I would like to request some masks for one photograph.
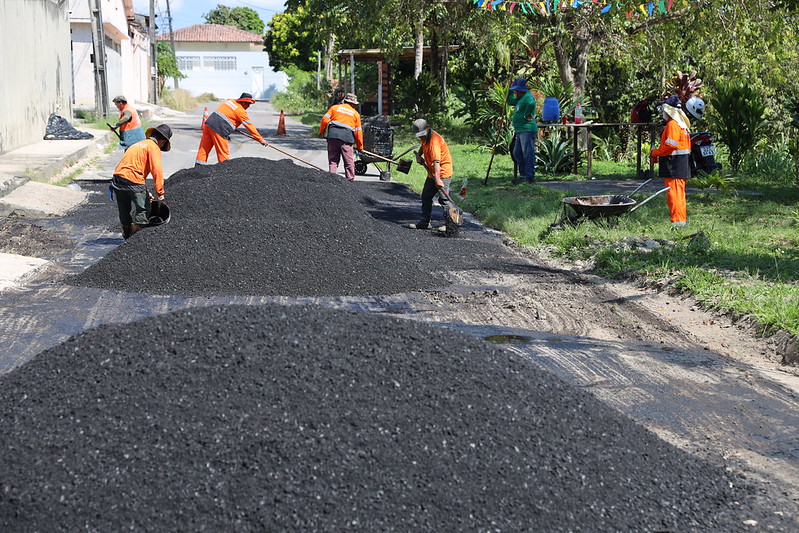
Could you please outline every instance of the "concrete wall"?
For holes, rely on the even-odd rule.
[[[48,118],[52,112],[72,121],[71,93],[70,32],[67,1],[63,0],[16,0],[0,2],[0,96],[0,154],[39,141],[44,137]]]
[[[179,86],[196,96],[209,92],[218,98],[236,98],[243,92],[250,92],[255,99],[268,100],[278,91],[284,90],[288,85],[288,78],[284,72],[276,72],[270,67],[268,54],[262,50],[264,46],[246,43],[176,43],[176,57],[200,57],[200,68],[180,71],[188,77],[179,81]],[[205,59],[211,57],[236,57],[236,70],[212,70],[204,66]],[[167,80],[166,86],[170,88],[175,87],[171,78]]]

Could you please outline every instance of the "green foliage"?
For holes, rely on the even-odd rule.
[[[423,117],[432,123],[439,122],[442,116],[446,111],[446,106],[441,97],[441,86],[431,73],[424,70],[416,80],[411,75],[397,81],[395,89],[396,102],[401,115],[406,119]]]
[[[539,140],[536,152],[537,171],[553,174],[555,173],[568,172],[573,168],[574,161],[573,147],[569,140],[562,138],[561,134],[555,133],[546,138]]]
[[[729,162],[733,172],[737,172],[747,151],[754,147],[759,138],[764,134],[766,125],[764,118],[765,108],[761,95],[752,87],[737,81],[718,83],[712,102],[712,113],[709,118],[710,124],[716,134],[718,141],[726,145],[729,150]]]
[[[269,56],[270,65],[276,70],[284,70],[290,67],[308,71],[315,70],[317,65],[316,52],[324,47],[320,35],[315,29],[317,17],[303,5],[299,5],[296,9],[282,13],[275,14],[270,21],[264,40],[265,49]]]
[[[158,41],[157,46],[157,72],[161,91],[163,88],[166,78],[182,79],[187,77],[181,73],[177,66],[177,61],[170,44],[164,41]]]
[[[232,8],[222,5],[218,5],[207,14],[202,15],[208,24],[216,24],[233,26],[245,31],[258,34],[262,34],[264,29],[264,23],[256,11],[248,7],[238,7]]]
[[[546,97],[554,97],[558,99],[559,103],[561,116],[573,116],[577,104],[580,104],[585,112],[587,112],[587,100],[584,94],[576,94],[572,81],[564,85],[559,79],[550,78],[541,81],[534,87]]]
[[[286,68],[286,73],[289,78],[289,82],[286,91],[278,92],[273,98],[271,102],[274,108],[290,114],[300,114],[314,111],[324,113],[330,105],[327,100],[328,86],[323,85],[317,90],[315,73],[303,71],[294,67]]]
[[[478,109],[469,121],[475,132],[482,137],[488,146],[492,146],[497,142],[496,153],[507,154],[514,134],[511,121],[513,108],[507,105],[508,88],[503,83],[495,82],[484,91],[480,100]]]
[[[692,178],[689,182],[690,186],[704,191],[708,195],[711,189],[715,189],[725,194],[731,194],[736,193],[735,185],[736,181],[733,176],[717,172],[708,173],[701,170],[696,177]]]

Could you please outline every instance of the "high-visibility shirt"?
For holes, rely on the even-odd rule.
[[[164,179],[161,161],[161,149],[153,139],[147,139],[136,143],[127,149],[114,171],[114,175],[136,184],[145,185],[147,176],[152,174],[155,185],[155,193],[160,196],[164,194]]]
[[[123,107],[119,117],[119,121],[123,121],[122,120],[126,112],[130,113],[130,120],[120,125],[119,129],[124,131],[127,130],[131,130],[136,128],[141,127],[142,124],[139,115],[137,111],[133,106],[126,102]]]
[[[434,178],[434,163],[439,161],[440,169],[440,179],[444,179],[451,178],[453,173],[453,166],[450,152],[448,147],[442,136],[433,130],[431,130],[431,134],[429,140],[422,140],[422,147],[423,157],[428,170],[428,178]]]
[[[342,103],[331,106],[322,118],[320,125],[319,134],[322,135],[327,132],[328,138],[335,138],[340,139],[350,144],[354,143],[357,150],[363,150],[363,134],[360,114],[356,109],[349,104]]]
[[[257,129],[249,122],[249,118],[245,108],[236,100],[232,99],[226,101],[219,105],[215,111],[209,116],[205,123],[210,129],[229,141],[231,135],[240,125],[244,125],[248,132],[259,141],[264,140]]]
[[[660,145],[657,149],[653,150],[652,155],[660,158],[659,163],[659,177],[672,178],[686,179],[691,177],[690,170],[690,162],[691,146],[690,135],[688,131],[680,127],[674,119],[669,119],[661,135],[661,141]]]

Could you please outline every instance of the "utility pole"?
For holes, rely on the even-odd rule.
[[[107,80],[103,22],[102,15],[101,0],[89,0],[89,8],[91,23],[93,46],[93,55],[95,86],[95,108],[98,119],[107,117],[109,113],[109,104]]]
[[[177,62],[175,51],[175,47],[174,34],[173,30],[171,13],[170,8],[170,0],[166,0],[168,21],[169,23],[169,27],[170,41],[172,52],[176,62]],[[174,85],[175,89],[179,89],[179,80],[176,76],[174,79]]]
[[[151,67],[151,80],[150,97],[151,103],[156,104],[158,103],[158,88],[157,65],[157,44],[155,30],[155,0],[150,0],[149,3],[150,10],[149,25],[150,51],[151,59],[150,63]]]

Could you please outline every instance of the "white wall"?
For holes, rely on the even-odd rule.
[[[236,98],[243,92],[250,92],[256,100],[269,100],[275,92],[283,90],[288,86],[288,78],[284,72],[276,72],[269,66],[268,53],[261,51],[207,50],[215,45],[211,43],[202,51],[203,47],[194,43],[191,50],[176,50],[176,57],[197,56],[201,57],[201,62],[207,57],[236,57],[236,71],[217,71],[204,68],[180,71],[188,77],[179,81],[179,87],[188,91],[196,97],[204,93],[210,93],[220,99]],[[174,88],[173,79],[167,79],[167,87]],[[252,48],[245,43],[238,45]]]
[[[0,0],[0,96],[0,153],[41,140],[45,135],[48,118],[52,112],[72,121],[71,94],[70,38],[67,4],[51,0]]]

